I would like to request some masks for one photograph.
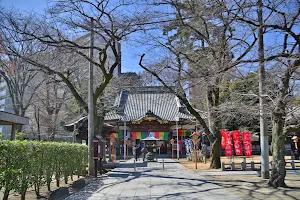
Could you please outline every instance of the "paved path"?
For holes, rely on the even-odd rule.
[[[226,190],[219,186],[205,180],[199,173],[195,173],[170,159],[165,159],[165,170],[163,170],[160,158],[158,163],[151,162],[149,163],[143,163],[139,160],[136,164],[136,172],[133,168],[133,160],[130,160],[125,163],[120,164],[120,166],[105,176],[98,178],[80,191],[67,198],[67,200],[83,200],[90,199],[88,200],[123,199],[148,199],[161,199],[182,200],[186,199],[193,200],[199,199],[200,200],[213,200],[215,199],[220,200],[239,199],[238,197],[230,194]]]

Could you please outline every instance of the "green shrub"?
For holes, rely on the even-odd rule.
[[[83,175],[87,166],[87,154],[88,156],[87,146],[79,144],[48,142],[38,142],[34,141],[30,142],[26,141],[0,141],[0,188],[4,189],[5,194],[3,199],[7,199],[10,191],[15,191],[21,193],[21,199],[25,199],[26,191],[29,187],[34,186],[37,196],[39,196],[39,188],[43,185],[47,184],[49,192],[51,190],[50,185],[53,175],[57,179],[58,183],[62,177],[67,182],[69,176],[78,175]]]

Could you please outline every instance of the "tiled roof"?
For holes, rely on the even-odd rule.
[[[126,121],[137,120],[145,116],[148,111],[152,112],[163,120],[175,121],[176,116],[183,119],[191,119],[193,118],[189,113],[180,103],[178,99],[175,95],[161,87],[143,87],[139,88],[131,88],[130,91],[122,91],[117,98],[115,103],[116,110],[114,111],[112,111],[106,115],[105,120],[116,120],[121,119],[125,112]],[[117,112],[118,109],[120,114]]]

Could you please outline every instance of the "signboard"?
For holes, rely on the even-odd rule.
[[[244,155],[247,156],[252,156],[252,152],[251,137],[250,132],[243,132],[243,136],[244,150]]]
[[[192,139],[192,140],[194,144],[195,150],[196,148],[199,136],[201,135],[195,132],[191,135]]]
[[[238,155],[242,155],[242,148],[240,136],[240,131],[238,130],[234,131],[232,131],[232,135],[234,142],[235,151],[235,155],[240,156]]]
[[[195,132],[191,135],[193,142],[197,142],[198,141],[198,137],[201,135]]]

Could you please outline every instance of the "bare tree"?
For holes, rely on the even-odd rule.
[[[38,88],[42,84],[43,80],[36,79],[39,72],[33,70],[33,66],[25,62],[19,58],[15,56],[10,55],[3,44],[5,40],[2,40],[0,54],[3,56],[0,56],[0,75],[5,81],[9,92],[9,96],[11,100],[11,104],[13,112],[18,115],[24,117],[29,106],[30,106]],[[22,51],[32,51],[30,44],[24,42],[20,45],[22,45]],[[20,132],[23,126],[18,126],[16,131]]]
[[[115,75],[117,67],[121,65],[120,45],[120,41],[130,34],[143,29],[141,25],[151,17],[151,13],[136,9],[135,5],[130,1],[112,1],[108,0],[100,1],[78,1],[65,0],[61,1],[55,1],[50,5],[49,14],[43,17],[21,15],[14,12],[2,12],[1,16],[4,20],[1,26],[2,32],[7,33],[12,41],[29,40],[35,41],[42,45],[47,50],[48,62],[43,61],[40,57],[41,54],[34,56],[25,56],[20,52],[7,46],[8,51],[29,63],[36,66],[41,70],[55,76],[67,85],[80,106],[88,112],[87,102],[78,91],[71,78],[74,70],[61,56],[63,54],[65,59],[68,54],[73,59],[80,58],[88,63],[92,63],[98,70],[96,86],[93,92],[93,102],[94,108],[99,101],[107,86]],[[97,116],[97,111],[95,108],[94,115],[96,131],[101,130],[101,124]],[[89,32],[93,32],[95,36],[95,43],[91,47],[89,43],[90,37]],[[96,56],[90,58],[88,52],[91,50]],[[91,21],[95,23],[91,31]],[[80,39],[76,40],[74,39],[81,35]],[[92,154],[93,149],[90,149],[90,154]],[[89,173],[93,173],[91,169]]]
[[[52,141],[57,132],[57,128],[60,126],[60,122],[64,120],[66,113],[63,106],[68,102],[68,91],[66,87],[62,84],[58,82],[53,78],[45,76],[46,81],[40,89],[36,98],[38,102],[37,108],[35,110],[35,118],[43,123],[37,124],[37,128],[47,133],[47,138]]]
[[[173,59],[178,63],[172,66],[167,65],[159,70],[155,71],[143,65],[141,59],[140,66],[160,80],[163,85],[168,86],[162,78],[161,73],[164,69],[175,71],[178,75],[175,81],[179,91],[173,91],[183,102],[188,109],[197,119],[203,127],[205,132],[208,137],[212,147],[212,157],[211,168],[221,168],[220,157],[220,141],[221,137],[218,128],[220,128],[216,112],[220,103],[219,92],[220,85],[227,76],[223,73],[238,66],[255,45],[257,38],[251,26],[244,26],[245,33],[241,34],[237,29],[234,29],[238,24],[236,19],[237,13],[241,12],[245,1],[228,4],[222,1],[160,1],[161,4],[167,4],[173,8],[174,20],[164,26],[164,32],[167,36],[161,36],[157,42],[162,47],[173,55]],[[208,116],[208,123],[205,122],[197,111],[193,108],[186,95],[187,80],[191,80],[189,86],[193,85],[200,86],[205,93],[205,99]]]
[[[284,155],[285,157],[284,148],[285,150],[284,141],[287,133],[284,131],[287,105],[289,104],[293,91],[293,87],[290,81],[297,79],[295,75],[299,66],[299,48],[300,42],[296,27],[299,26],[300,12],[299,5],[299,1],[258,1],[260,2],[259,6],[261,11],[261,23],[255,16],[257,15],[244,15],[243,12],[241,16],[237,17],[239,21],[252,25],[254,27],[260,27],[265,38],[273,38],[276,34],[277,38],[271,42],[265,42],[264,47],[269,51],[265,52],[261,46],[260,57],[257,61],[250,59],[246,62],[258,62],[260,59],[260,63],[270,66],[278,70],[273,70],[276,75],[273,80],[278,85],[279,89],[275,91],[270,90],[261,98],[266,98],[270,100],[271,104],[272,122],[273,126],[272,135],[272,143],[271,148],[273,156],[272,169],[269,185],[275,187],[286,187],[285,180],[286,173]],[[256,4],[249,6],[250,9],[256,8]],[[266,56],[262,56],[264,52]]]

